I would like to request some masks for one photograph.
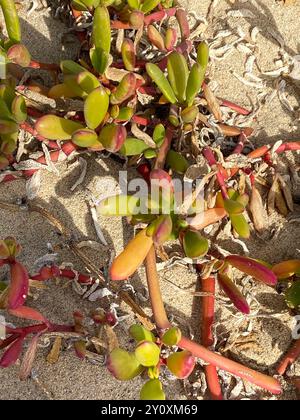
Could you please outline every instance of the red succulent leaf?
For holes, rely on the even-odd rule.
[[[218,274],[218,281],[221,287],[225,293],[229,298],[237,309],[243,313],[245,314],[249,314],[250,312],[250,308],[245,298],[237,287],[228,275],[224,273],[220,272]]]
[[[28,294],[29,286],[29,278],[28,273],[24,266],[20,263],[18,261],[14,261],[10,266],[11,280],[10,288],[8,298],[9,309],[15,309],[22,305],[25,301]]]
[[[251,276],[257,280],[261,281],[271,286],[275,286],[277,283],[277,278],[275,274],[269,269],[265,266],[261,264],[257,261],[253,259],[248,258],[237,255],[231,255],[227,257],[224,260],[232,266],[238,269],[246,274]]]
[[[21,306],[15,309],[10,309],[9,312],[12,315],[25,319],[32,320],[44,323],[47,325],[51,324],[49,322],[41,313],[34,309],[26,306]]]
[[[9,346],[10,345],[19,338],[20,335],[18,334],[12,334],[11,336],[1,341],[0,342],[0,350],[2,350]],[[7,329],[6,327],[6,332],[8,332]]]
[[[23,343],[26,335],[22,335],[11,344],[10,346],[5,352],[2,357],[0,361],[0,366],[1,368],[5,368],[13,365],[18,359],[22,350]]]

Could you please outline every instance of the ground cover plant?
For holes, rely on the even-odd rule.
[[[33,59],[22,39],[16,6],[14,0],[0,0],[6,26],[0,45],[3,72],[0,85],[0,182],[5,183],[24,177],[31,189],[23,203],[0,202],[0,208],[9,211],[37,212],[68,240],[69,247],[86,266],[89,275],[47,262],[35,273],[17,261],[22,247],[11,237],[0,240],[0,266],[8,269],[7,281],[0,283],[0,308],[16,323],[16,319],[36,321],[30,326],[5,326],[6,337],[0,341],[0,366],[5,369],[21,359],[20,378],[24,380],[30,376],[39,341],[43,335],[54,339],[49,358],[56,361],[60,352],[62,339],[70,339],[78,357],[102,362],[114,377],[123,381],[142,375],[145,381],[140,393],[141,399],[162,400],[169,396],[160,379],[166,372],[183,381],[192,374],[199,360],[203,362],[210,398],[224,399],[219,370],[224,371],[277,395],[281,392],[280,378],[300,355],[300,343],[297,339],[278,365],[277,375],[269,376],[225,357],[214,350],[215,289],[217,283],[237,310],[246,316],[251,314],[251,306],[235,281],[237,271],[282,293],[290,311],[297,315],[300,305],[300,260],[282,261],[275,265],[243,255],[224,254],[207,233],[207,228],[228,229],[231,241],[241,241],[264,231],[266,215],[276,211],[285,216],[295,208],[291,189],[280,171],[279,158],[283,153],[300,151],[300,141],[286,141],[254,149],[249,140],[253,130],[246,125],[234,126],[225,120],[229,111],[245,117],[251,112],[237,104],[216,97],[213,92],[209,72],[209,47],[206,41],[197,37],[197,28],[192,28],[187,12],[171,0],[83,0],[65,1],[63,10],[76,22],[88,23],[75,32],[81,44],[78,61],[64,60],[59,63],[41,63]],[[122,194],[107,198],[99,203],[99,213],[106,217],[126,217],[128,222],[135,227],[135,235],[110,265],[108,286],[103,272],[83,253],[61,221],[46,209],[34,203],[34,187],[41,169],[87,153],[106,154],[135,168],[145,188],[142,196]],[[72,325],[56,325],[27,303],[29,291],[54,278],[69,279],[93,290],[100,285],[115,293],[131,308],[137,319],[128,332],[128,341],[132,338],[136,341],[131,350],[121,348],[114,328],[118,322],[116,314],[108,308],[91,312],[88,317],[79,311],[74,313]],[[201,343],[184,336],[180,328],[170,322],[166,312],[157,270],[157,256],[165,255],[164,245],[171,240],[180,245],[182,258],[187,258],[199,275],[202,291]],[[149,317],[131,295],[118,285],[128,279],[145,264],[150,304],[154,317]],[[74,104],[74,109],[58,107],[45,113],[25,96],[26,91],[32,91],[51,99]],[[32,153],[28,159],[17,160],[22,130],[32,135]],[[31,78],[29,69],[41,69],[49,73],[51,87]],[[190,191],[178,190],[178,180],[189,179]],[[201,177],[193,174],[193,168],[204,168]],[[268,190],[266,203],[260,188]],[[293,377],[293,384],[299,388],[299,378]]]

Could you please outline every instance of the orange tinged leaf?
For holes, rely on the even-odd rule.
[[[292,276],[296,273],[300,273],[300,260],[287,260],[273,266],[272,270],[278,278],[279,279],[286,279]]]
[[[125,280],[129,278],[142,264],[153,244],[153,240],[152,237],[147,236],[146,229],[144,229],[135,236],[128,244],[124,250],[113,262],[110,271],[110,275],[112,280]]]
[[[218,222],[228,215],[227,214],[225,210],[226,209],[220,208],[215,208],[207,210],[206,211],[202,213],[197,215],[189,220],[189,226],[195,229],[200,230],[210,225]]]

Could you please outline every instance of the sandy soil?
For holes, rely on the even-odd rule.
[[[103,367],[78,360],[70,348],[63,351],[57,364],[49,365],[44,360],[50,348],[40,348],[35,365],[36,380],[19,382],[17,367],[0,371],[2,387],[0,399],[137,399],[142,380],[138,378],[130,383],[121,383],[113,379]],[[217,320],[218,346],[223,338],[233,340],[236,329],[237,335],[236,343],[227,351],[227,355],[263,372],[273,373],[275,364],[290,344],[293,319],[286,310],[283,298],[272,289],[259,285],[250,291],[260,304],[260,312],[264,317],[254,317],[248,320],[237,317],[233,309],[223,304],[224,296],[218,295]],[[215,34],[221,30],[237,30],[240,26],[248,35],[250,28],[258,26],[261,30],[257,37],[256,53],[261,71],[273,70],[276,66],[275,61],[278,57],[279,45],[269,31],[283,38],[286,50],[292,55],[300,54],[298,37],[300,8],[299,0],[294,6],[286,7],[274,0],[254,1],[222,1],[216,2],[205,36],[211,44]],[[80,172],[77,161],[72,161],[59,167],[60,176],[44,171],[42,175],[42,185],[37,201],[62,220],[78,240],[92,239],[97,240],[87,202],[89,195],[99,196],[106,192],[108,180],[113,180],[116,184],[121,165],[113,161],[96,157],[84,156],[89,166],[84,183],[72,193],[71,188]],[[80,262],[66,247],[61,237],[38,214],[18,213],[14,214],[0,209],[0,237],[15,236],[24,248],[20,259],[30,268],[36,259],[48,253],[48,244],[62,246],[58,256],[59,262],[72,262],[76,268],[84,270]],[[200,303],[192,294],[198,286],[197,277],[189,268],[178,266],[160,272],[162,288],[169,314],[187,332],[199,335]],[[76,45],[62,50],[61,36],[67,28],[62,23],[52,18],[49,11],[40,9],[27,17],[24,8],[21,13],[24,41],[35,58],[46,61],[58,61],[65,57],[76,56]],[[268,225],[276,234],[271,238],[259,238],[253,234],[250,240],[245,242],[252,256],[274,262],[289,258],[299,258],[299,223],[291,223],[279,216],[268,221]],[[251,139],[256,146],[281,140],[300,139],[300,127],[296,114],[285,110],[276,95],[273,101],[261,110],[253,124],[255,132]],[[65,283],[49,283],[45,289],[29,300],[28,304],[39,309],[54,322],[61,323],[70,322],[72,312],[77,309],[87,312],[101,306],[101,302],[92,303],[81,299],[71,287],[65,287]],[[225,60],[212,62],[211,73],[218,84],[217,95],[248,107],[256,100],[259,91],[243,84],[232,75],[233,71],[241,76],[245,70],[245,54],[235,48]],[[91,256],[97,265],[107,267],[112,249],[119,252],[133,232],[124,220],[100,219],[104,234],[109,246],[103,246],[101,252],[93,252]],[[23,197],[25,192],[25,182],[21,180],[0,186],[1,199],[14,201]],[[206,0],[200,1],[182,2],[191,10],[195,11],[199,16],[206,17],[212,1]],[[176,399],[187,398],[181,384],[166,380],[166,394]],[[145,277],[143,268],[131,279],[136,291],[143,291]],[[288,87],[289,97],[294,105],[299,105],[299,88],[291,82]],[[254,17],[248,18],[227,16],[227,10],[249,9]],[[220,243],[227,251],[243,253],[241,246],[221,238]],[[126,339],[126,330],[132,321],[131,317],[115,328],[122,341]],[[284,399],[295,399],[296,395],[288,384],[284,383]],[[254,389],[253,399],[270,398],[267,394]],[[268,92],[274,91],[275,79],[266,80]],[[293,156],[283,160],[284,165],[294,163]],[[300,375],[300,362],[295,365],[295,373]],[[224,381],[228,385],[230,380],[225,376]],[[231,388],[237,383],[232,378]],[[23,1],[25,8],[31,2]],[[123,312],[127,314],[127,307],[122,307]],[[253,298],[252,305],[255,310],[256,304]],[[299,213],[299,207],[294,210]]]

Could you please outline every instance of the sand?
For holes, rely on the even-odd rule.
[[[57,364],[51,365],[45,362],[45,356],[49,353],[49,348],[40,348],[34,366],[36,380],[20,381],[18,377],[18,366],[0,371],[2,387],[0,399],[138,399],[139,390],[143,381],[139,378],[129,383],[117,382],[104,367],[76,359],[73,350],[68,348],[63,351]],[[218,295],[217,322],[218,349],[222,352],[222,339],[233,338],[234,327],[238,329],[239,333],[247,331],[244,338],[239,336],[236,344],[225,354],[263,372],[274,374],[274,366],[291,343],[291,331],[294,325],[293,317],[286,311],[283,297],[268,287],[255,284],[254,294],[260,305],[260,314],[267,314],[265,318],[254,317],[247,321],[233,316],[233,308],[222,304],[223,295]],[[41,188],[36,202],[49,210],[63,221],[77,240],[97,240],[88,205],[90,193],[97,197],[106,192],[109,180],[118,181],[118,173],[123,167],[114,161],[86,155],[87,173],[83,184],[74,191],[70,189],[81,171],[76,160],[59,166],[59,176],[43,170]],[[288,7],[274,0],[239,2],[221,0],[217,3],[205,37],[211,42],[216,32],[225,29],[236,29],[239,25],[245,32],[257,25],[261,30],[256,41],[260,70],[267,71],[276,68],[274,61],[278,58],[279,45],[270,34],[270,28],[284,39],[287,49],[291,55],[300,54],[298,41],[300,6],[299,1]],[[15,236],[22,246],[21,260],[30,270],[34,262],[48,252],[48,244],[59,245],[58,262],[72,262],[77,269],[84,270],[82,264],[66,247],[63,240],[50,225],[37,214],[15,213],[0,210],[0,237]],[[199,285],[196,274],[188,267],[177,266],[171,269],[160,271],[161,285],[168,312],[184,331],[199,337],[200,308],[200,297],[194,298],[192,294]],[[64,24],[52,18],[48,10],[39,9],[26,18],[26,8],[30,2],[24,1],[24,8],[21,12],[24,41],[36,59],[52,62],[68,57],[75,58],[77,52],[75,44],[62,50],[61,35],[66,29]],[[271,263],[290,258],[299,258],[299,223],[290,223],[280,215],[267,222],[276,233],[273,237],[261,239],[253,234],[249,241],[245,241],[252,257],[264,259]],[[70,286],[65,288],[65,282],[48,282],[47,288],[28,300],[28,305],[40,309],[52,322],[63,323],[71,322],[73,310],[79,309],[86,313],[101,306],[101,301],[93,303],[81,299]],[[253,125],[255,132],[251,139],[256,146],[283,140],[300,139],[300,126],[296,115],[285,110],[276,95],[274,100],[260,112]],[[218,85],[217,92],[219,96],[248,107],[255,101],[258,91],[243,84],[232,76],[232,71],[242,75],[244,70],[245,54],[235,50],[225,60],[212,62],[211,72]],[[118,253],[134,232],[124,220],[99,218],[108,246],[103,246],[99,252],[88,251],[94,262],[100,267],[107,267],[112,250]],[[25,192],[25,182],[22,180],[0,186],[1,199],[13,202],[23,197]],[[190,398],[180,382],[165,380],[166,393],[169,398],[182,399]],[[210,0],[182,2],[187,7],[205,18],[211,4]],[[133,320],[131,316],[115,328],[122,344],[128,343],[127,329]],[[226,17],[227,9],[250,9],[254,14],[253,18]],[[142,267],[131,281],[136,290],[142,292],[145,284],[145,273]],[[228,251],[242,253],[241,246],[221,239],[220,245]],[[288,89],[292,102],[299,105],[299,88],[291,83]],[[293,388],[285,382],[282,399],[297,399]],[[268,394],[255,389],[252,399],[271,398]],[[295,364],[295,374],[300,376],[300,363]],[[274,81],[267,81],[269,92],[274,88]],[[283,160],[285,165],[293,162],[294,156]],[[122,313],[130,313],[127,307],[121,306]],[[198,390],[195,395],[201,399],[203,394]],[[237,383],[232,378],[231,387]],[[299,205],[294,211],[299,214]],[[148,312],[148,304],[143,304]],[[225,384],[230,381],[225,377]]]

